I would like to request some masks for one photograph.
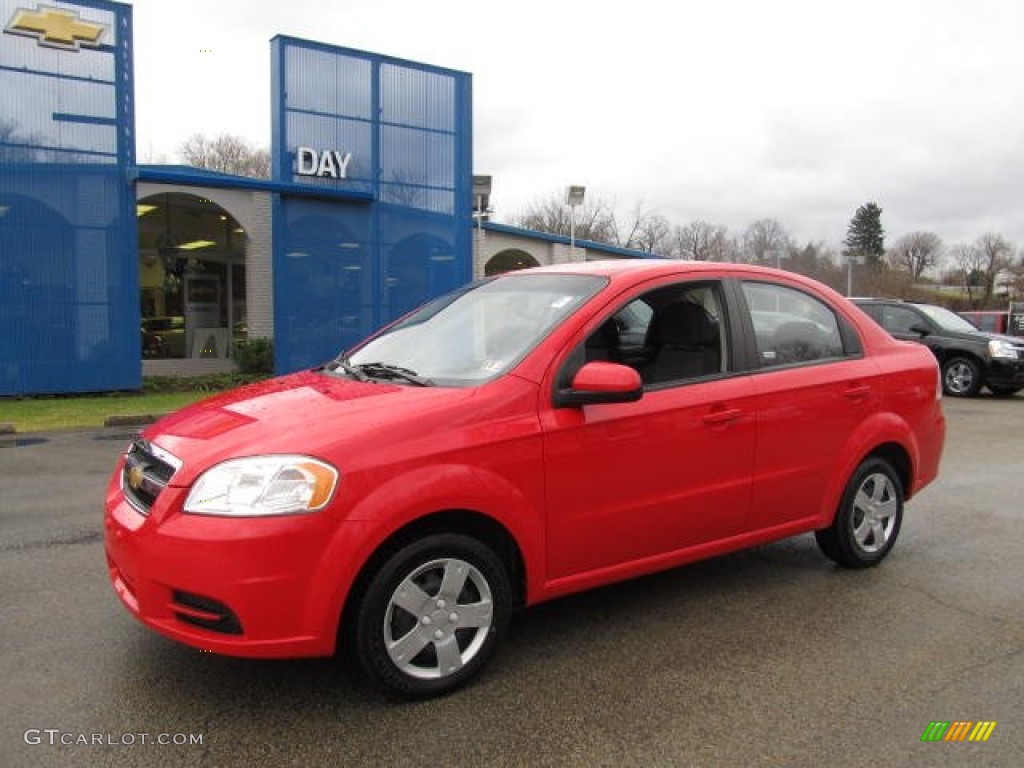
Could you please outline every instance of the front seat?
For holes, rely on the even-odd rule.
[[[616,318],[612,317],[607,320],[589,336],[585,343],[586,361],[607,361],[616,362],[618,358],[619,334]]]
[[[718,326],[703,306],[690,302],[673,302],[659,309],[652,318],[650,343],[655,349],[654,357],[648,368],[646,380],[649,384],[697,377],[719,372],[721,364]]]

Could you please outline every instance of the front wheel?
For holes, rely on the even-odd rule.
[[[968,357],[956,357],[947,361],[943,366],[942,372],[943,382],[943,388],[946,394],[957,397],[976,397],[982,386],[981,370],[977,362]]]
[[[360,663],[374,681],[409,698],[423,698],[447,693],[466,683],[489,659],[506,628],[509,619],[511,589],[506,567],[491,549],[478,540],[459,534],[434,534],[407,545],[388,557],[371,578],[365,596],[356,612],[355,641]]]
[[[876,565],[884,559],[896,541],[902,521],[904,497],[902,482],[889,463],[882,458],[871,458],[864,461],[851,476],[831,526],[815,533],[818,545],[824,554],[840,565],[851,568],[863,568]]]

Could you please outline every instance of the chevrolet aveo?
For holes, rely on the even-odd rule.
[[[825,555],[844,567],[876,566],[890,551],[899,533],[905,502],[936,477],[946,431],[936,361],[925,347],[895,340],[861,311],[825,286],[793,274],[741,265],[621,260],[526,270],[475,283],[425,305],[324,366],[235,390],[186,408],[148,428],[120,459],[106,493],[105,552],[112,586],[129,612],[156,631],[197,648],[242,657],[348,656],[377,682],[410,698],[442,694],[465,683],[488,661],[518,607],[810,531]]]

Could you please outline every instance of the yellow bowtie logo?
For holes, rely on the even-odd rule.
[[[93,47],[99,47],[106,28],[105,25],[82,20],[76,12],[39,5],[35,11],[24,9],[17,9],[4,32],[37,38],[40,45],[68,50],[78,51],[82,45]]]

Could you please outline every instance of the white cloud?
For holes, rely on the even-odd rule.
[[[135,27],[139,152],[171,155],[190,133],[236,133],[263,145],[270,139],[269,37],[278,32],[473,72],[475,171],[494,175],[493,203],[504,220],[569,183],[585,184],[589,193],[631,207],[640,201],[680,224],[698,216],[740,231],[755,218],[778,217],[797,238],[840,242],[855,208],[870,199],[879,202],[890,239],[913,229],[933,230],[949,242],[971,240],[992,229],[1024,245],[1024,220],[1016,200],[1024,153],[1024,95],[1016,81],[1024,63],[1018,36],[1024,27],[1024,4],[1009,0],[862,0],[855,2],[732,0],[698,3],[521,0],[505,6],[460,0],[432,3],[410,0],[294,0],[290,3],[234,0],[135,0]]]

